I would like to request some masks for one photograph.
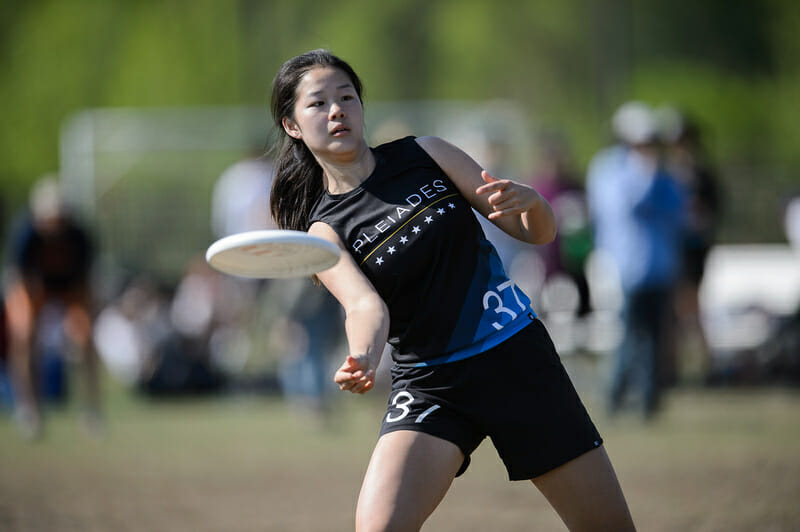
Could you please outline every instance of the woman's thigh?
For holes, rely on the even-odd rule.
[[[623,531],[634,530],[634,526],[623,494],[612,465],[603,447],[598,447],[555,469],[531,480],[544,495],[571,531]]]
[[[356,518],[356,529],[360,532],[379,530],[419,530],[424,522],[443,499],[464,459],[463,453],[455,444],[425,433],[406,430],[385,433],[378,441],[369,464],[360,493]]]

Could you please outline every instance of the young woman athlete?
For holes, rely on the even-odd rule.
[[[387,340],[393,349],[392,388],[380,435],[362,485],[356,513],[357,531],[419,530],[446,493],[454,478],[466,470],[471,452],[489,435],[505,464],[511,480],[531,479],[571,530],[632,530],[633,526],[627,505],[599,435],[576,393],[543,326],[530,307],[530,300],[507,278],[495,250],[484,237],[472,208],[512,236],[535,245],[552,241],[556,230],[551,207],[533,188],[490,176],[462,151],[437,137],[405,138],[370,149],[364,138],[361,81],[349,65],[326,50],[315,50],[286,61],[272,83],[272,114],[277,127],[285,135],[277,159],[270,202],[273,216],[280,228],[303,230],[336,243],[345,252],[337,265],[317,276],[344,307],[349,354],[333,378],[341,389],[360,394],[373,389],[376,369]]]

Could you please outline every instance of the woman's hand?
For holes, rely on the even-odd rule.
[[[477,188],[475,192],[479,195],[491,194],[486,199],[493,209],[488,215],[488,219],[495,220],[504,216],[519,216],[537,205],[541,200],[541,196],[532,188],[510,180],[495,178],[483,170],[480,175],[485,183]]]
[[[534,244],[547,244],[555,238],[556,227],[554,215],[548,202],[532,187],[509,180],[503,180],[493,177],[483,169],[480,174],[484,184],[479,186],[474,190],[477,196],[488,195],[487,200],[491,210],[486,216],[490,220],[498,224],[503,219],[514,220],[522,230],[520,238]]]
[[[361,394],[365,393],[374,387],[375,379],[375,370],[370,367],[371,363],[368,354],[354,356],[349,355],[344,362],[336,372],[334,378],[335,383],[339,386],[342,391],[348,391]]]

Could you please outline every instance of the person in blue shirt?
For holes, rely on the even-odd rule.
[[[661,160],[661,150],[655,116],[650,108],[640,102],[629,102],[618,109],[613,118],[613,127],[621,142],[599,152],[590,163],[587,176],[587,191],[595,238],[595,248],[608,259],[618,277],[623,296],[622,313],[624,336],[616,352],[609,392],[609,409],[613,414],[621,408],[628,392],[638,387],[644,416],[648,418],[658,410],[660,396],[660,355],[665,342],[666,328],[673,290],[680,271],[685,205],[685,193],[680,183],[665,170]]]

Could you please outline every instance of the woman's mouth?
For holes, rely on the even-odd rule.
[[[340,136],[349,133],[349,129],[346,127],[342,125],[334,127],[331,131],[329,135],[336,136]]]

